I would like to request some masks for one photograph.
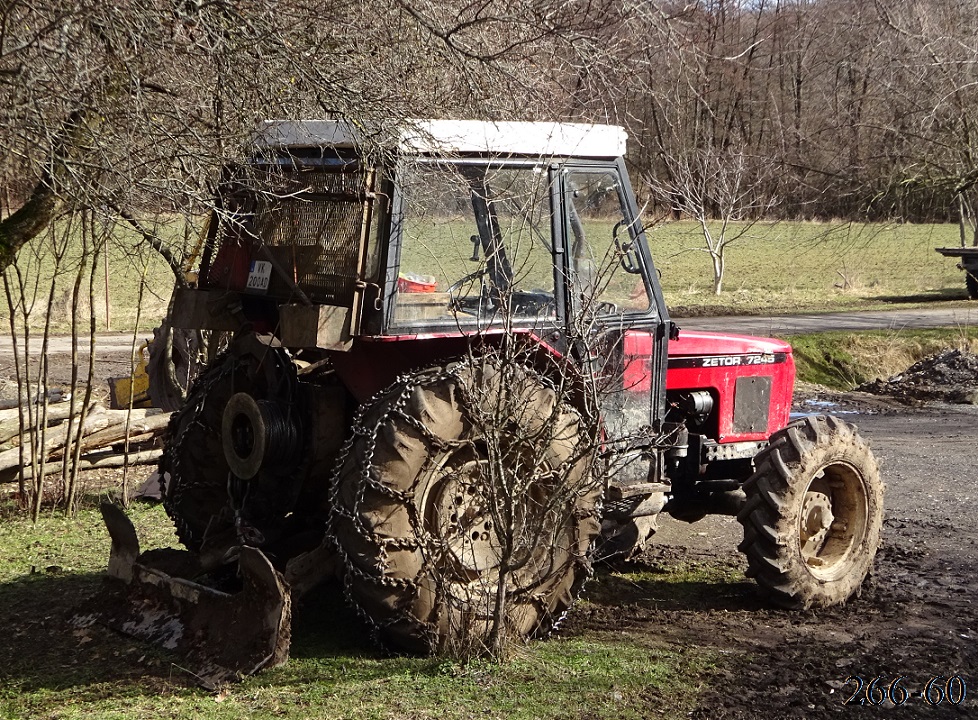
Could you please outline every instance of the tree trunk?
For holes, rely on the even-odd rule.
[[[39,234],[50,224],[59,212],[61,204],[55,192],[50,174],[46,171],[35,187],[28,201],[15,212],[0,222],[0,270],[7,268],[14,260],[20,248]]]
[[[71,175],[66,165],[72,148],[76,143],[76,136],[81,129],[85,111],[79,109],[71,113],[59,129],[54,139],[51,158],[26,203],[8,217],[0,221],[0,270],[4,270],[12,264],[20,248],[47,228],[63,208],[63,199],[58,187],[60,178]]]

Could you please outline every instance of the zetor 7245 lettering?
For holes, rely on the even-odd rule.
[[[286,660],[290,601],[321,581],[336,579],[378,639],[399,649],[428,652],[546,634],[562,618],[589,575],[593,557],[627,557],[645,547],[662,512],[690,522],[714,513],[738,516],[749,573],[772,603],[797,609],[842,603],[857,591],[871,567],[881,536],[883,490],[877,463],[853,426],[832,417],[788,418],[795,374],[791,347],[779,340],[682,331],[670,319],[624,162],[626,135],[619,127],[577,124],[416,120],[384,134],[337,121],[269,122],[258,131],[246,161],[226,170],[206,231],[194,284],[176,291],[168,321],[221,348],[197,374],[170,425],[161,466],[164,503],[187,553],[139,553],[134,532],[120,513],[104,510],[115,542],[110,571],[128,585],[128,630],[184,644],[200,657],[201,676],[216,681]]]

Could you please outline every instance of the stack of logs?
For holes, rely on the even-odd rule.
[[[32,445],[41,442],[40,425],[43,417],[46,421],[43,436],[44,475],[61,474],[67,452],[70,461],[74,454],[81,410],[80,403],[71,403],[69,397],[55,391],[48,394],[46,412],[40,403],[31,407],[8,407],[0,409],[0,484],[18,480],[22,463],[25,479],[34,476]],[[81,434],[81,452],[78,470],[85,470],[155,463],[160,454],[161,439],[171,414],[157,408],[111,411],[98,402],[88,408]],[[69,418],[74,404],[74,418],[69,438]],[[128,427],[128,455],[125,449]]]

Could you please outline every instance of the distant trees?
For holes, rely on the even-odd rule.
[[[978,20],[978,6],[953,0],[865,2],[857,0],[698,0],[684,3],[664,3],[636,14],[634,50],[627,60],[630,71],[620,75],[628,98],[626,123],[638,145],[632,159],[646,175],[658,178],[663,189],[676,183],[674,166],[688,167],[691,155],[702,159],[726,153],[750,159],[766,182],[755,187],[758,194],[779,198],[776,205],[755,200],[750,204],[778,217],[947,220],[957,216],[956,190],[975,168],[975,133],[978,109],[978,85],[973,80],[978,64],[978,43],[972,30]],[[674,200],[663,195],[657,199],[668,209]]]
[[[452,116],[616,122],[628,126],[633,164],[663,191],[679,182],[710,186],[713,160],[730,157],[745,161],[752,197],[737,212],[755,216],[940,220],[957,217],[960,190],[975,173],[978,42],[971,30],[978,24],[978,7],[955,0],[668,0],[631,3],[481,0],[461,6],[441,0],[382,0],[378,3],[298,0],[99,2],[95,0],[0,0],[0,267],[56,214],[91,206],[106,220],[145,216],[146,210],[197,214],[223,164],[235,158],[256,121],[272,117],[344,117],[390,124],[411,116]],[[666,212],[676,201],[650,187],[643,190]]]

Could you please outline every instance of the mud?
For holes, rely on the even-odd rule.
[[[911,409],[887,399],[858,394],[838,395],[803,388],[796,401],[797,412],[837,412],[858,426],[881,461],[887,488],[883,545],[871,574],[860,595],[841,607],[821,611],[792,612],[768,608],[758,599],[751,581],[738,579],[746,564],[735,549],[741,533],[735,519],[713,518],[688,526],[665,520],[656,545],[631,568],[646,571],[649,582],[624,582],[601,570],[595,594],[574,618],[578,628],[624,630],[667,648],[695,647],[714,656],[718,670],[703,677],[705,689],[690,718],[803,718],[814,719],[844,717],[933,718],[978,717],[978,528],[975,523],[978,488],[978,408],[935,404]],[[887,685],[903,676],[897,687],[912,693],[899,707],[888,701],[876,707],[877,692],[867,701],[868,684],[881,675]],[[678,563],[694,569],[697,577],[718,577],[716,581],[656,584],[655,571]],[[959,676],[969,694],[956,706],[943,696],[947,677]],[[931,703],[917,695],[937,675],[945,678],[931,685]],[[957,700],[958,680],[950,687]]]

